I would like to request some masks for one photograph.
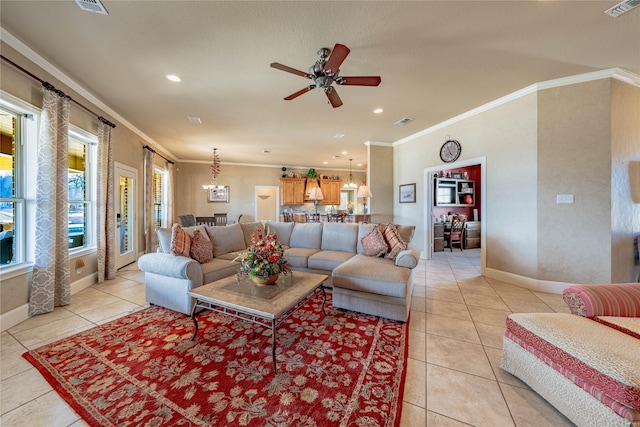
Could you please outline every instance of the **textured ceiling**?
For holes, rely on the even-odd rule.
[[[74,1],[0,1],[1,26],[78,83],[149,138],[151,143],[180,161],[208,161],[215,146],[224,162],[347,168],[351,157],[356,163],[366,163],[366,141],[392,143],[459,114],[537,82],[617,67],[640,75],[640,7],[615,19],[602,13],[617,1],[433,1],[411,2],[389,1],[320,2],[260,1],[101,1],[110,15],[101,15],[81,10]],[[333,110],[324,94],[317,89],[289,102],[282,98],[308,85],[310,80],[268,67],[274,61],[305,71],[316,61],[318,48],[346,44],[352,51],[341,67],[341,75],[381,75],[380,87],[337,86],[344,105]],[[180,75],[182,83],[171,83],[163,77],[169,73]],[[405,116],[416,119],[403,127],[393,124]],[[188,116],[201,117],[202,125],[190,124]],[[371,113],[377,107],[385,109],[381,115]]]

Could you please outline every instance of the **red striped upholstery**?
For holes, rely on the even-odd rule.
[[[563,299],[568,305],[572,314],[592,318],[599,316],[640,317],[640,283],[627,283],[625,284],[578,285],[568,287],[563,290]]]

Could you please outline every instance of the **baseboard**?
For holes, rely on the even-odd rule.
[[[573,283],[540,280],[489,268],[485,268],[485,275],[486,277],[502,281],[524,288],[534,291],[557,294],[561,294],[566,287],[574,285]]]
[[[28,303],[26,303],[6,313],[0,314],[0,333],[28,319]],[[97,273],[93,273],[71,284],[71,295],[81,291],[97,283]]]

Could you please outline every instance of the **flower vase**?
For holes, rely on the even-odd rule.
[[[255,276],[250,279],[255,283],[260,286],[272,285],[275,284],[279,276],[280,275],[271,275],[266,278],[263,276]]]

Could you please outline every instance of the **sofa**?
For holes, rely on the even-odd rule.
[[[640,427],[640,282],[626,284],[582,285],[570,286],[563,290],[563,299],[569,305],[570,313],[515,313],[508,316],[500,367],[523,381],[578,426]]]
[[[138,266],[145,274],[146,300],[151,303],[190,315],[193,303],[187,292],[202,285],[238,273],[239,263],[232,261],[251,244],[251,235],[261,228],[271,234],[277,234],[279,240],[285,248],[285,254],[293,270],[325,274],[330,277],[323,285],[332,288],[334,307],[351,310],[404,322],[408,319],[411,301],[413,270],[419,263],[419,250],[409,243],[413,236],[415,226],[339,223],[307,223],[266,221],[213,227],[209,226],[187,227],[183,230],[193,237],[196,231],[200,234],[206,234],[213,246],[212,260],[202,263],[186,256],[177,256],[170,253],[172,230],[167,228],[157,230],[160,245],[157,252],[143,255],[138,261]],[[372,255],[369,243],[373,234],[379,236],[385,233],[395,237],[393,257],[380,253]]]

